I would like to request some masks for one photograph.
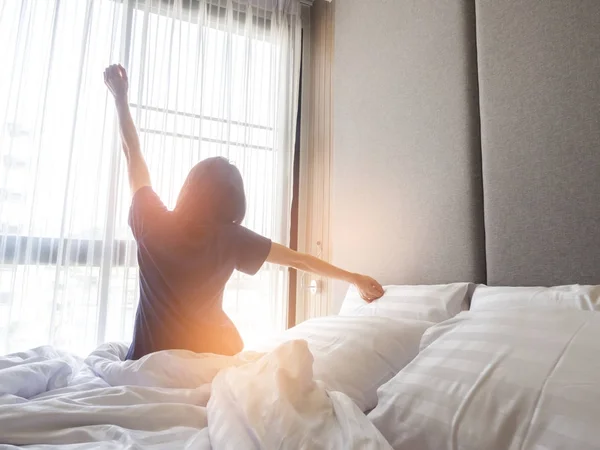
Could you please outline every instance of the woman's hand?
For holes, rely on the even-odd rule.
[[[114,64],[105,69],[104,76],[104,82],[116,100],[124,99],[127,97],[128,89],[128,80],[126,70],[119,64]]]
[[[353,278],[353,283],[359,291],[361,298],[369,303],[379,298],[383,295],[384,291],[381,285],[374,279],[364,275],[356,274]]]

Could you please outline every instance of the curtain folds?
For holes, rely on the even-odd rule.
[[[306,9],[305,45],[303,56],[303,85],[300,169],[301,179],[299,197],[298,247],[301,251],[312,254],[327,261],[331,260],[330,243],[330,223],[331,161],[333,148],[332,99],[332,78],[334,43],[334,6],[324,0],[316,0],[310,9]],[[336,313],[330,305],[332,281],[325,278],[299,273],[296,316],[298,322],[315,317]]]
[[[220,154],[238,165],[244,177],[249,210],[244,225],[285,245],[289,241],[292,168],[299,79],[301,31],[300,8],[298,0],[123,0],[13,0],[0,5],[0,57],[6,66],[0,75],[0,353],[13,352],[48,343],[83,355],[105,340],[130,340],[138,295],[136,250],[127,222],[130,198],[113,105],[101,78],[106,65],[120,61],[129,71],[131,108],[152,177],[153,187],[171,208],[189,168],[202,159]],[[248,342],[285,326],[287,311],[287,270],[267,265],[255,278],[235,273],[226,287],[224,306]]]

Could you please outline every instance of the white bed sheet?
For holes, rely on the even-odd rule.
[[[0,446],[25,445],[40,449],[55,446],[71,449],[96,448],[114,449],[128,447],[140,448],[221,449],[386,449],[390,447],[371,423],[346,395],[327,391],[312,376],[312,356],[305,341],[297,340],[282,345],[268,354],[244,353],[236,357],[196,354],[184,351],[166,351],[149,355],[138,361],[122,361],[127,349],[121,344],[105,344],[83,360],[49,347],[44,347],[0,358]]]
[[[368,416],[396,450],[440,450],[445,449],[502,450],[508,449],[533,450],[575,449],[580,450],[600,449],[600,428],[597,421],[600,416],[600,313],[572,310],[546,311],[532,310],[482,312],[465,312],[442,324],[430,328],[423,337],[421,353],[395,377],[378,391],[379,404]]]

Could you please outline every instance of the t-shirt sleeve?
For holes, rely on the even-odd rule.
[[[141,239],[161,223],[161,219],[167,211],[167,209],[164,204],[150,186],[146,186],[137,190],[133,196],[129,214],[129,225],[137,242]]]
[[[260,235],[242,226],[236,226],[237,230],[236,235],[236,269],[249,275],[253,275],[257,273],[268,257],[271,247],[271,240]]]

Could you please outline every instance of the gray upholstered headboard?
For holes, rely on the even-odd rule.
[[[477,45],[481,125],[481,139],[487,274],[488,284],[521,285],[552,285],[572,283],[600,284],[600,0],[476,0]]]
[[[335,2],[334,127],[332,238],[334,262],[353,270],[369,272],[383,283],[444,283],[450,281],[469,281],[511,285],[554,285],[566,283],[600,283],[600,0],[340,0]]]

